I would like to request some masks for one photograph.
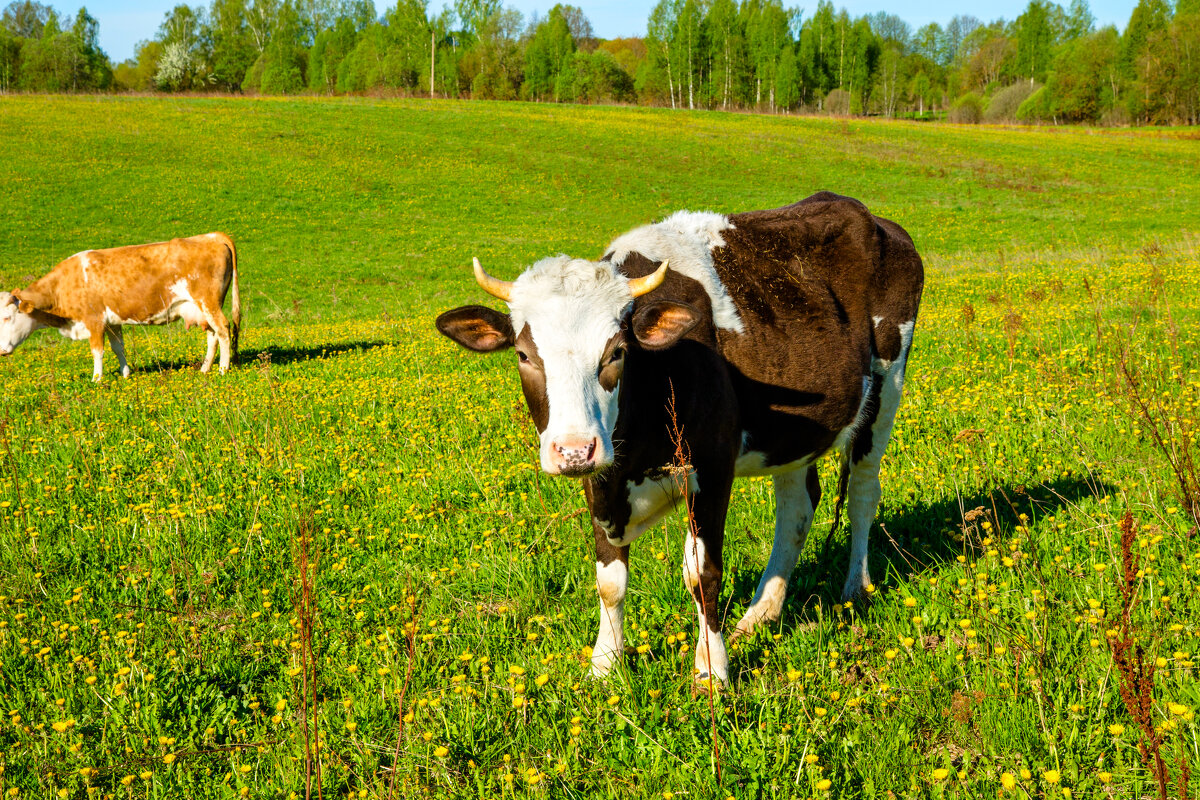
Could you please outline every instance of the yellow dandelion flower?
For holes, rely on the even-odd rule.
[[[1042,777],[1046,782],[1053,785],[1059,783],[1061,776],[1058,770],[1047,770]]]

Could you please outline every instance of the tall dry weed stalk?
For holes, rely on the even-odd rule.
[[[314,577],[315,563],[310,557],[312,530],[310,520],[306,518],[300,523],[294,543],[294,561],[299,574],[292,602],[296,610],[299,627],[302,679],[301,704],[305,754],[305,800],[311,799],[314,772],[318,799],[323,797],[321,769],[321,741],[318,717],[318,702],[316,661],[313,650],[313,637],[316,625],[317,611],[314,589]],[[311,735],[310,730],[310,711],[311,715]]]
[[[1136,528],[1131,514],[1127,511],[1120,525],[1120,548],[1123,567],[1118,579],[1118,589],[1121,600],[1121,611],[1116,638],[1109,638],[1109,646],[1119,678],[1119,695],[1139,731],[1138,751],[1141,762],[1157,783],[1160,800],[1168,800],[1168,788],[1171,783],[1171,775],[1161,751],[1164,743],[1163,731],[1155,726],[1153,714],[1153,692],[1156,667],[1153,661],[1146,659],[1143,647],[1137,640],[1137,630],[1132,621],[1132,613],[1137,604],[1140,559],[1135,555],[1133,547],[1136,536]],[[1188,800],[1190,766],[1181,748],[1178,756],[1179,776],[1177,787],[1179,800]]]
[[[710,712],[710,726],[713,764],[718,785],[722,784],[722,768],[715,714],[715,695],[718,690],[716,679],[712,673],[711,650],[709,641],[710,627],[707,623],[707,606],[699,554],[695,545],[698,532],[695,522],[691,494],[689,490],[689,479],[692,469],[689,450],[683,438],[683,434],[678,420],[676,400],[673,384],[671,382],[667,410],[670,423],[670,439],[674,447],[671,468],[671,475],[684,502],[689,540],[693,546],[685,549],[684,559],[688,557],[688,549],[693,560],[700,597],[700,605],[705,611],[705,623],[701,634],[704,638],[704,646],[709,668],[707,692]]]
[[[416,640],[419,619],[418,608],[410,585],[407,593],[408,597],[413,599],[410,608],[410,618],[409,623],[405,628],[407,648],[407,660],[404,681],[398,697],[398,718],[396,746],[393,755],[392,772],[390,778],[387,799],[392,800],[394,790],[400,751],[403,739],[405,698],[409,687],[415,658]]]
[[[1126,353],[1122,351],[1118,362],[1122,378],[1125,399],[1148,433],[1151,441],[1167,463],[1175,480],[1177,498],[1182,508],[1192,521],[1191,535],[1195,536],[1200,529],[1200,474],[1197,470],[1197,432],[1189,422],[1184,403],[1180,403],[1178,408],[1172,409],[1165,406],[1161,397],[1151,394],[1130,365]]]

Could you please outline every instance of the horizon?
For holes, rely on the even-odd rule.
[[[152,0],[134,5],[120,0],[92,0],[71,8],[58,3],[49,3],[63,17],[74,18],[81,6],[99,21],[99,46],[114,64],[134,59],[138,43],[154,38],[167,13],[179,3],[172,0]],[[1028,0],[1004,0],[993,7],[987,18],[948,0],[919,4],[913,0],[896,0],[883,9],[877,0],[849,0],[834,4],[837,9],[844,8],[853,18],[882,11],[898,16],[916,30],[934,21],[944,26],[956,15],[976,16],[986,23],[999,19],[1010,21],[1019,16],[1028,5]],[[598,39],[610,39],[645,36],[647,20],[655,0],[592,0],[576,3],[591,23]],[[1089,5],[1098,28],[1113,24],[1119,31],[1124,29],[1135,6],[1134,0],[1103,0]],[[503,5],[520,11],[527,23],[534,15],[543,16],[556,4],[525,0],[517,0]],[[394,1],[375,5],[378,15],[395,6]],[[799,6],[806,20],[812,11],[807,3]],[[208,7],[209,3],[190,3],[188,5]]]

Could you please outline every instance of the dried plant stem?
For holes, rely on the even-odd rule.
[[[1193,439],[1192,432],[1184,421],[1185,415],[1179,414],[1176,421],[1172,421],[1172,416],[1160,407],[1156,410],[1151,408],[1137,378],[1129,367],[1126,356],[1123,352],[1119,359],[1119,366],[1125,385],[1125,395],[1147,429],[1154,444],[1168,464],[1177,483],[1178,498],[1183,509],[1191,518],[1194,531],[1200,528],[1200,480],[1191,443]]]
[[[305,800],[311,799],[314,770],[318,799],[323,797],[320,750],[321,746],[318,719],[316,664],[312,645],[316,611],[309,547],[311,539],[311,526],[306,518],[300,523],[296,544],[296,558],[299,571],[299,595],[295,603],[300,630],[302,686],[302,721],[305,743]],[[310,708],[312,731],[310,735]]]
[[[403,734],[404,722],[404,702],[411,678],[415,656],[415,650],[417,623],[418,617],[415,604],[411,608],[411,615],[406,635],[407,647],[407,660],[404,680],[398,699],[398,721],[396,745],[393,755],[392,772],[389,783],[388,800],[392,800],[397,770],[395,765],[398,763]],[[409,587],[409,596],[414,597]]]
[[[672,466],[672,474],[678,490],[684,499],[688,533],[700,597],[701,609],[707,609],[701,565],[696,545],[697,533],[688,478],[691,471],[690,453],[684,441],[682,431],[679,425],[673,384],[671,382],[667,410],[671,426],[670,436],[674,447]],[[715,717],[715,698],[717,684],[712,672],[710,639],[710,628],[705,612],[703,626],[704,648],[708,664],[708,695],[713,762],[718,785],[722,784],[722,774],[719,745]]]
[[[1141,735],[1138,745],[1139,757],[1143,765],[1154,777],[1158,786],[1160,800],[1168,800],[1167,788],[1169,780],[1169,773],[1161,754],[1163,734],[1155,728],[1153,720],[1153,690],[1156,667],[1153,662],[1145,659],[1142,646],[1137,643],[1131,616],[1137,601],[1137,585],[1140,563],[1132,548],[1137,532],[1131,514],[1127,511],[1121,522],[1120,550],[1122,559],[1122,571],[1118,587],[1121,598],[1121,613],[1117,637],[1109,639],[1109,645],[1119,678],[1119,695]]]

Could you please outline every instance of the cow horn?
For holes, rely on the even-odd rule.
[[[639,278],[629,279],[628,285],[634,298],[644,295],[655,289],[661,285],[665,278],[669,262],[665,259],[658,269],[652,274]]]
[[[507,302],[511,300],[513,283],[498,279],[485,272],[477,258],[473,258],[474,275],[480,286],[490,295]]]

